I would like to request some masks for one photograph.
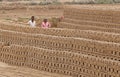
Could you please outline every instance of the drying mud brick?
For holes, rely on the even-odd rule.
[[[95,26],[87,25],[75,24],[63,22],[62,22],[58,24],[58,27],[61,28],[76,29],[81,30],[89,30],[98,31],[107,32],[116,33],[120,33],[120,29],[114,28],[107,28]]]
[[[91,9],[85,9],[79,8],[81,9],[77,8],[66,8],[64,11],[64,15],[67,19],[68,18],[74,19],[81,20],[96,21],[110,23],[118,23],[119,25],[120,22],[118,21],[119,17],[118,17],[120,14],[120,12],[118,11],[109,10],[105,10]]]
[[[68,7],[64,9],[64,13],[65,19],[64,18],[63,22],[59,23],[58,26],[60,28],[64,28],[75,29],[90,30],[100,31],[109,32],[119,33],[120,32],[120,28],[119,23],[120,25],[119,19],[120,11],[116,10],[117,11],[113,10],[109,10],[105,9],[104,10],[98,9],[92,9],[92,6],[90,10],[90,6],[89,8],[80,8],[72,7]]]
[[[118,34],[105,32],[97,31],[85,30],[81,30],[67,29],[62,29],[58,28],[60,29],[54,29],[56,28],[49,29],[35,28],[28,27],[16,25],[15,27],[15,25],[11,25],[1,24],[0,27],[1,29],[6,30],[16,31],[21,32],[28,33],[41,34],[52,35],[57,36],[70,37],[74,37],[87,38],[95,40],[98,40],[110,42],[120,43],[120,38],[119,40],[120,36],[118,33],[116,33]]]
[[[12,65],[23,66],[24,66],[40,70],[57,73],[68,75],[76,77],[108,77],[112,76],[115,77],[119,77],[120,75],[119,71],[120,66],[119,62],[105,59],[102,59],[86,55],[74,53],[69,52],[65,51],[52,50],[40,48],[27,46],[22,47],[24,46],[15,45],[11,45],[6,47],[0,48],[0,60],[6,63],[8,63]]]
[[[65,37],[55,36],[40,34],[38,35],[18,32],[10,31],[4,31],[6,30],[2,31],[1,29],[0,36],[0,41],[9,43],[10,44],[26,45],[31,46],[46,48],[48,49],[63,50],[69,51],[77,53],[81,53],[88,54],[94,56],[100,57],[102,58],[106,58],[114,60],[120,61],[120,57],[119,59],[120,53],[120,45],[119,43],[115,43],[102,41],[91,40],[91,39],[80,38],[68,37],[70,38]]]

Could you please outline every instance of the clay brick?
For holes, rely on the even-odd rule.
[[[4,53],[0,53],[0,55],[3,54],[1,62],[2,61],[8,63],[12,65],[22,66],[26,66],[31,68],[36,69],[42,70],[50,72],[59,73],[67,75],[69,75],[77,77],[81,76],[90,77],[96,77],[94,76],[105,77],[114,76],[119,77],[119,68],[120,66],[118,61],[113,61],[111,60],[98,58],[86,55],[73,53],[65,51],[63,52],[59,51],[40,48],[27,46],[22,47],[24,46],[14,45],[10,45],[12,46],[1,48],[0,50],[3,50],[0,52],[6,52]],[[6,55],[9,54],[10,56]],[[59,58],[58,56],[59,54]],[[20,55],[21,54],[23,55]]]
[[[64,51],[64,50],[67,51],[79,53],[89,54],[97,57],[105,58],[119,61],[119,52],[120,48],[119,44],[110,42],[98,41],[93,40],[89,39],[80,38],[76,38],[70,37],[72,38],[54,36],[46,35],[42,35],[44,34],[40,35],[40,34],[38,35],[23,33],[16,32],[18,33],[6,31],[5,30],[5,34],[4,31],[0,33],[3,35],[0,35],[1,36],[0,39],[1,39],[0,41],[9,43],[10,44],[14,44],[25,45],[39,47],[50,49],[54,49]],[[8,36],[7,34],[8,32]],[[18,36],[19,35],[21,36]]]

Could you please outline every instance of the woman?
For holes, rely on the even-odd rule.
[[[47,19],[44,19],[41,26],[43,28],[50,28],[51,26],[51,25],[48,21]]]
[[[28,23],[31,27],[35,27],[36,25],[35,18],[36,17],[32,16],[30,21]]]

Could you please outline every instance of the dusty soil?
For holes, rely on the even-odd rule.
[[[45,71],[40,71],[28,68],[24,67],[25,68],[21,67],[17,67],[8,65],[4,63],[0,62],[0,77],[68,77],[70,76],[66,76],[53,73],[43,72]]]
[[[45,18],[49,19],[50,22],[52,20],[50,19],[57,18],[61,18],[59,17],[63,16],[63,10],[59,9],[52,9],[50,10],[46,8],[47,9],[33,9],[35,8],[31,9],[27,8],[29,9],[13,9],[9,10],[11,9],[7,10],[5,9],[4,11],[4,9],[0,11],[0,21],[3,21],[9,23],[7,22],[12,23],[14,23],[25,24],[23,25],[27,24],[27,23],[31,17],[31,16],[35,16],[35,20],[36,20],[38,25],[41,24],[42,20]]]
[[[53,22],[51,21],[53,17],[54,18],[61,18],[59,17],[63,16],[63,9],[52,9],[44,8],[44,9],[40,7],[44,7],[42,6],[33,6],[35,7],[31,6],[22,6],[24,9],[20,8],[21,7],[20,6],[16,6],[19,7],[19,9],[4,9],[0,10],[0,21],[3,21],[9,23],[7,22],[12,23],[22,24],[26,25],[29,20],[31,17],[31,16],[35,16],[35,18],[37,22],[37,26],[39,26],[44,18],[50,19],[49,20],[49,21]],[[119,5],[120,6],[119,4],[108,5],[110,4],[104,5],[99,5],[93,4],[95,5],[67,5],[63,7],[73,7],[77,8],[75,7],[79,8],[90,9],[110,10],[114,10],[119,11],[120,9]],[[52,6],[51,8],[54,7],[54,8],[57,6]],[[11,6],[6,6],[6,7],[10,7],[11,8]],[[3,6],[5,7],[5,5]],[[15,5],[14,7],[16,7]],[[49,6],[48,7],[50,8]]]

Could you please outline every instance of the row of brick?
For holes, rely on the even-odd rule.
[[[91,7],[91,8],[87,9],[88,8],[78,7],[78,8],[74,8],[74,7],[67,7],[64,10],[65,13],[70,13],[69,11],[71,10],[71,13],[77,13],[78,14],[78,13],[81,13],[81,14],[90,14],[91,15],[92,14],[92,15],[101,15],[101,16],[113,16],[114,15],[114,17],[118,17],[120,15],[120,11],[119,10],[114,10],[114,9],[113,10],[112,9],[111,10],[105,9],[105,10],[102,10],[102,9],[95,9]],[[97,8],[98,8],[98,7]],[[72,10],[71,9],[72,9]]]
[[[15,9],[19,10],[18,9],[24,10],[28,9],[33,10],[45,10],[43,9],[52,10],[50,9],[55,10],[61,9],[59,10],[61,10],[65,7],[61,5],[52,5],[38,6],[35,7],[31,6],[27,7],[27,6],[22,5],[18,3],[17,5],[17,3],[15,4],[7,5],[7,6],[4,4],[0,6],[0,10],[17,10]],[[13,5],[15,6],[10,6]]]
[[[5,42],[9,45],[9,44],[13,44],[26,45],[38,47],[50,49],[56,50],[60,50],[64,51],[64,50],[77,53],[82,53],[98,57],[110,59],[118,61],[120,61],[120,45],[119,43],[115,43],[100,41],[93,40],[89,39],[79,38],[68,37],[70,38],[64,37],[54,36],[41,34],[37,35],[39,34],[31,34],[18,32],[8,31],[1,31],[0,34],[0,41]]]
[[[20,26],[15,25],[17,26],[10,25],[2,24],[0,25],[0,29],[9,30],[21,32],[27,33],[40,34],[52,35],[56,36],[71,37],[76,37],[87,38],[95,40],[98,40],[110,42],[120,43],[120,38],[119,40],[120,36],[119,34],[111,33],[104,32],[98,31],[89,31],[89,29],[87,30],[81,30],[67,29],[53,29],[55,28],[49,29],[35,28]],[[64,25],[61,27],[66,27]]]
[[[111,60],[103,59],[98,58],[86,55],[73,53],[65,51],[52,50],[40,48],[27,46],[12,45],[10,46],[4,46],[1,48],[0,49],[0,61],[13,65],[22,66],[26,66],[35,69],[46,71],[54,73],[57,73],[69,75],[75,77],[120,77],[120,66],[119,62]]]
[[[84,30],[91,30],[98,31],[107,32],[116,33],[120,33],[120,29],[114,28],[107,28],[95,26],[87,25],[74,24],[65,22],[62,22],[58,24],[58,27],[61,28],[73,29]]]
[[[64,18],[63,21],[69,23],[73,22],[72,23],[74,24],[87,25],[95,26],[109,28],[120,28],[120,25],[119,24],[111,23],[106,23],[100,22],[90,21],[80,20],[68,18]]]
[[[86,9],[80,9],[66,8],[64,11],[64,15],[66,18],[70,18],[74,19],[83,20],[95,21],[99,22],[114,23],[120,23],[119,19],[118,15],[119,17],[119,11],[112,11],[108,10],[110,11],[106,10],[108,11],[104,10],[96,10],[88,9],[90,10]],[[74,10],[71,10],[72,9]]]
[[[118,22],[117,18],[116,21],[115,19],[114,21],[112,17],[110,21],[110,18],[105,18],[104,16],[100,16],[90,15],[78,14],[79,15],[74,14],[76,15],[70,14],[68,14],[64,16],[67,18],[68,18],[80,20],[91,21],[102,22],[106,23],[104,22],[108,23],[120,23],[120,22]],[[69,15],[70,15],[70,16],[69,17]],[[109,20],[108,21],[108,19],[109,19]]]

